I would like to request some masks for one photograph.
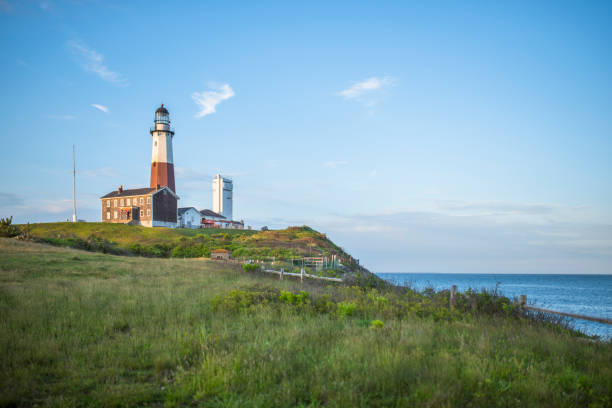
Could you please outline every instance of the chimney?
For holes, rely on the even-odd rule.
[[[119,185],[118,192],[118,193],[122,193],[123,189],[123,188],[122,184],[120,187]]]

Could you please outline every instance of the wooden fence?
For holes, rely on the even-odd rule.
[[[518,302],[518,304],[522,309],[551,314],[555,314],[569,317],[577,319],[592,321],[605,324],[612,324],[612,319],[582,315],[578,314],[556,311],[527,305],[527,299],[526,295],[520,295]],[[454,307],[456,304],[457,285],[453,285],[450,292],[450,306]]]
[[[300,273],[295,273],[285,272],[283,267],[280,271],[268,269],[262,269],[263,272],[269,273],[278,274],[281,280],[286,276],[299,278],[302,282],[305,277],[312,279],[323,280],[337,282],[343,282],[343,280],[339,278],[325,277],[313,275],[306,273],[305,272],[304,268],[300,269]]]

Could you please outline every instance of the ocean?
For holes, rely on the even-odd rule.
[[[527,302],[535,306],[559,311],[598,317],[612,318],[612,275],[595,275],[509,274],[448,274],[426,273],[376,273],[379,277],[393,283],[408,285],[418,291],[432,286],[435,290],[449,289],[456,284],[458,291],[463,292],[469,288],[478,290],[482,288],[495,289],[496,285],[503,295],[512,299],[522,294],[527,295]],[[574,319],[570,319],[576,329],[591,335],[597,335],[607,339],[612,339],[612,325]]]

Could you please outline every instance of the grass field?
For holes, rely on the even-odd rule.
[[[510,313],[472,313],[448,309],[443,294],[428,297],[408,290],[385,292],[368,289],[319,286],[250,274],[233,265],[192,259],[163,259],[107,255],[1,238],[0,243],[0,406],[202,406],[227,407],[314,406],[545,407],[612,407],[612,344],[593,340]]]
[[[235,257],[245,257],[253,259],[278,258],[288,259],[293,257],[314,256],[329,256],[335,253],[347,267],[355,263],[354,259],[331,241],[325,235],[305,226],[299,227],[292,227],[282,230],[256,231],[246,230],[204,229],[152,228],[120,224],[102,223],[41,223],[16,226],[27,231],[28,238],[59,246],[73,247],[117,254],[130,254],[155,257],[208,257],[211,250],[221,248],[231,250]]]

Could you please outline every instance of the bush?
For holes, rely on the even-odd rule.
[[[12,222],[13,216],[6,218],[1,218],[0,221],[0,237],[14,237],[19,235],[20,233],[20,229],[12,224]]]
[[[245,272],[255,272],[261,270],[260,265],[256,264],[250,264],[244,263],[246,264],[242,264],[242,267]]]
[[[222,309],[233,312],[245,311],[257,305],[265,305],[273,302],[277,302],[279,298],[279,291],[273,288],[255,286],[244,290],[232,290],[228,295],[218,295],[213,298],[212,302],[214,309]]]
[[[375,329],[380,329],[384,328],[384,322],[383,322],[379,320],[373,320],[371,323],[371,324],[370,328]]]
[[[356,304],[352,302],[341,302],[337,304],[337,312],[338,316],[343,317],[349,317],[354,315],[355,313],[356,308]]]

